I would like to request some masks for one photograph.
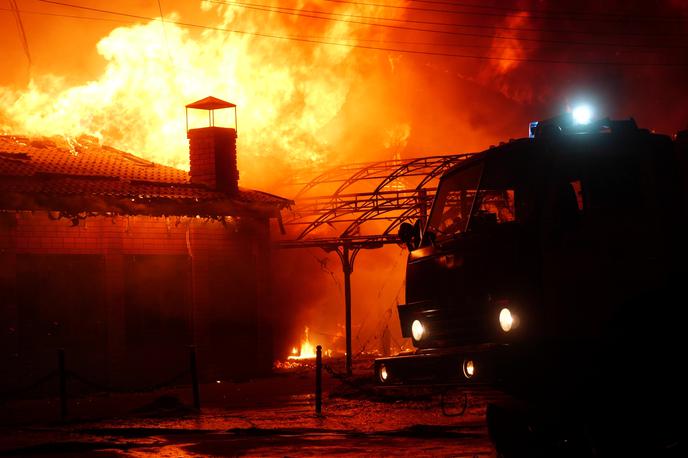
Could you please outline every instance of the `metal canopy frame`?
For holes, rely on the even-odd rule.
[[[300,226],[300,231],[295,240],[304,240],[315,236],[314,231],[325,224],[331,227],[342,227],[343,231],[338,235],[343,241],[348,238],[365,232],[363,226],[370,221],[385,221],[390,222],[382,234],[390,234],[404,221],[416,218],[425,219],[436,190],[436,181],[444,172],[467,159],[472,154],[453,154],[359,164],[346,165],[328,170],[304,185],[294,199],[297,205],[285,219],[285,226]],[[316,190],[325,186],[337,186],[335,190],[327,195],[314,195]],[[368,189],[361,192],[346,192],[355,187]],[[380,234],[372,232],[373,237]]]
[[[361,249],[379,248],[386,244],[401,244],[395,232],[403,222],[419,219],[424,223],[427,218],[427,212],[437,190],[437,181],[443,173],[469,158],[473,154],[465,153],[344,165],[327,170],[303,185],[294,198],[295,206],[284,218],[283,226],[295,228],[298,234],[295,238],[278,242],[279,248],[320,248],[328,252],[336,252],[340,259],[344,276],[346,343],[346,368],[348,376],[352,374],[351,321],[351,276],[356,258]],[[337,235],[319,236],[316,230],[325,225],[340,231]],[[370,230],[370,222],[387,222],[385,229],[380,231],[381,224]],[[327,193],[321,190],[328,187],[335,190]],[[365,189],[356,193],[351,190],[361,188]]]

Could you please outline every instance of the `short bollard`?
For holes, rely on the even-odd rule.
[[[196,350],[195,346],[189,346],[190,352],[190,369],[192,385],[193,399],[194,408],[199,411],[201,407],[200,400],[199,383],[198,378],[196,356]]]
[[[315,390],[315,413],[320,416],[322,408],[322,348],[319,344],[316,348],[316,375],[315,379],[316,383]]]
[[[60,413],[61,419],[65,419],[68,415],[67,404],[67,386],[66,377],[67,379],[65,364],[65,354],[64,349],[60,348],[58,351],[58,365],[59,385],[60,407]]]

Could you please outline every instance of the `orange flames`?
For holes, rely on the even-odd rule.
[[[275,369],[294,369],[307,367],[311,366],[312,362],[316,357],[316,345],[311,342],[310,337],[310,332],[309,327],[305,326],[304,334],[299,347],[295,346],[291,348],[291,353],[285,361],[275,361],[274,366]],[[332,357],[332,350],[328,349],[327,350],[323,349],[322,356],[325,357]]]
[[[292,348],[291,354],[288,358],[289,360],[293,360],[312,359],[316,358],[316,346],[310,342],[309,329],[308,327],[305,327],[304,338],[301,342],[300,349],[297,349],[297,346]],[[326,356],[331,356],[331,350],[324,350],[323,353]]]
[[[97,50],[105,62],[104,71],[98,79],[70,88],[61,77],[49,75],[31,78],[28,87],[16,92],[0,86],[0,133],[76,137],[85,134],[98,138],[101,142],[167,165],[188,169],[188,147],[185,135],[184,105],[212,94],[238,104],[239,135],[238,139],[239,165],[243,177],[256,180],[265,173],[264,164],[268,161],[286,166],[320,165],[332,152],[332,145],[342,133],[332,126],[342,111],[350,91],[365,72],[359,64],[360,54],[348,47],[263,37],[229,31],[264,32],[268,23],[271,36],[317,35],[321,41],[341,41],[343,36],[351,44],[371,26],[332,21],[310,21],[312,29],[303,29],[303,19],[274,12],[262,13],[225,4],[201,2],[206,19],[199,22],[208,28],[185,28],[173,22],[187,22],[175,13],[167,15],[165,23],[156,20],[114,29],[98,43]],[[375,14],[379,8],[357,5],[299,1],[302,9],[317,7],[340,13]],[[215,23],[209,23],[208,12],[214,13]],[[272,7],[278,7],[280,2],[272,1]]]

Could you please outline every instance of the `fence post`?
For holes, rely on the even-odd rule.
[[[65,353],[63,348],[58,348],[58,363],[59,385],[60,409],[60,413],[61,419],[65,419],[68,415],[67,404],[67,391],[66,380],[65,357]]]
[[[190,367],[192,386],[194,408],[198,410],[201,408],[200,401],[199,385],[197,369],[196,352],[196,347],[192,345],[188,348],[190,348]]]
[[[321,415],[322,403],[322,348],[319,344],[316,348],[316,374],[315,380],[316,384],[315,389],[315,412],[317,415]]]

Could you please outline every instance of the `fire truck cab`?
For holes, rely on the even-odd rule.
[[[410,224],[400,231],[409,248],[406,278],[406,303],[398,307],[402,336],[412,338],[415,352],[375,360],[375,370],[379,385],[424,384],[489,385],[509,394],[509,402],[487,407],[488,426],[498,451],[504,455],[527,456],[597,456],[631,450],[641,453],[637,440],[628,441],[636,432],[649,440],[643,442],[652,455],[677,447],[678,423],[672,416],[684,408],[681,343],[684,321],[687,242],[685,159],[687,151],[684,135],[674,139],[638,128],[633,120],[613,121],[606,119],[579,126],[564,116],[532,126],[532,135],[478,153],[442,176],[430,214],[420,234],[413,234]]]

